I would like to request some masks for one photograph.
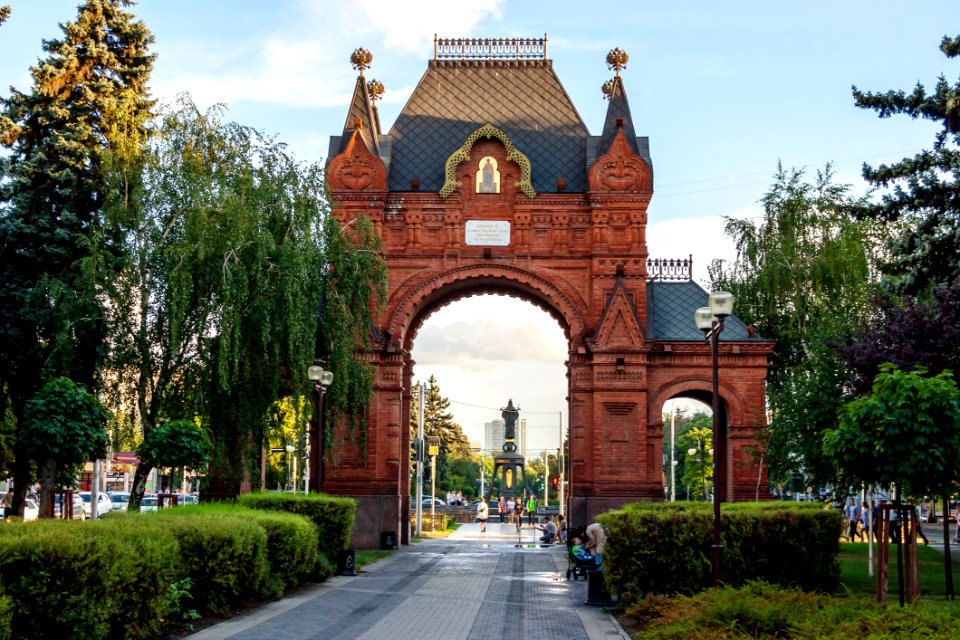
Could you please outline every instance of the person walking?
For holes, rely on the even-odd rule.
[[[524,502],[522,496],[518,496],[515,503],[514,514],[516,526],[516,529],[518,533],[521,531],[523,518],[524,508]]]
[[[877,525],[878,509],[875,501],[870,507],[866,501],[862,506],[860,516],[862,527],[862,531],[861,538],[865,534],[868,542],[872,535],[874,542],[878,542],[877,529]]]
[[[514,521],[516,501],[512,495],[507,501],[507,505],[508,523],[513,525]]]
[[[486,524],[489,514],[489,508],[484,497],[481,497],[477,507],[477,515],[480,525],[480,532],[485,534],[486,528]]]
[[[527,511],[528,523],[529,526],[534,526],[534,521],[535,515],[537,511],[537,499],[535,495],[531,495],[527,502],[526,507]]]
[[[844,512],[848,525],[848,541],[853,542],[857,533],[857,525],[859,521],[860,512],[856,504],[856,499],[851,497],[848,504],[845,508]],[[861,542],[863,540],[862,533],[860,537]]]
[[[508,512],[507,509],[507,502],[503,495],[501,495],[498,502],[498,508],[500,520],[501,524],[505,522],[505,518]]]

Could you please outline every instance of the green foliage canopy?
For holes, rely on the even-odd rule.
[[[32,86],[29,92],[14,91],[0,102],[0,142],[10,152],[0,157],[0,406],[4,406],[4,431],[15,432],[26,402],[51,378],[62,375],[91,386],[104,348],[107,331],[101,295],[104,284],[112,279],[123,252],[113,222],[104,212],[105,194],[110,193],[104,171],[110,154],[118,154],[142,137],[151,104],[146,89],[154,58],[147,50],[153,39],[146,27],[126,11],[127,0],[87,0],[78,7],[76,19],[62,24],[63,37],[42,42],[47,56],[31,68]],[[20,450],[14,470],[19,500],[28,481],[27,456]]]
[[[171,468],[184,467],[197,471],[204,471],[211,457],[211,441],[205,430],[194,422],[187,420],[174,420],[166,423],[148,432],[137,450],[140,461],[153,467]]]
[[[893,289],[899,293],[922,294],[936,284],[949,283],[960,275],[960,80],[951,85],[942,74],[930,93],[918,82],[913,91],[862,92],[854,85],[853,94],[857,107],[874,110],[882,118],[901,115],[933,121],[943,126],[934,139],[932,148],[893,164],[874,167],[864,164],[863,177],[872,184],[888,190],[879,202],[861,204],[856,211],[860,217],[902,222],[902,232],[895,236],[883,269]],[[940,50],[949,58],[960,57],[960,35],[952,38],[944,36]]]
[[[731,291],[737,300],[736,314],[746,322],[754,324],[759,335],[777,340],[768,372],[768,397],[772,416],[767,431],[759,436],[765,444],[764,456],[774,483],[799,476],[805,483],[820,484],[834,480],[834,468],[820,446],[822,430],[835,426],[845,372],[828,343],[837,336],[850,332],[869,311],[871,269],[880,240],[875,225],[855,220],[848,210],[860,201],[849,196],[849,185],[834,184],[830,166],[817,173],[814,183],[806,182],[803,170],[778,167],[772,186],[762,200],[765,215],[760,219],[727,219],[726,231],[735,241],[738,259],[728,269],[721,265],[712,270],[713,288]]]
[[[854,479],[873,485],[889,485],[894,483],[904,492],[915,495],[938,494],[960,475],[960,393],[950,371],[944,371],[930,378],[922,367],[906,373],[888,363],[881,366],[871,392],[846,404],[840,416],[840,426],[824,433],[823,449]]]
[[[108,417],[107,411],[90,393],[66,377],[58,377],[47,383],[26,405],[20,437],[27,443],[27,448],[35,461],[42,462],[52,460],[56,463],[58,472],[64,472],[90,459],[103,457],[106,453],[107,437],[105,427]]]

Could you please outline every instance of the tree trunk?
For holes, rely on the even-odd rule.
[[[942,515],[942,522],[944,546],[944,560],[946,587],[946,599],[951,600],[955,599],[954,595],[952,571],[951,542],[949,535],[949,489],[943,494],[944,502],[944,509]]]
[[[39,517],[46,517],[48,510],[47,503],[48,499],[48,490],[55,489],[56,479],[56,461],[52,459],[46,459],[41,468],[41,489],[39,498]],[[62,507],[62,516],[65,517],[66,510],[68,506],[64,500]]]
[[[128,511],[139,512],[148,476],[153,469],[151,465],[141,462],[137,467],[132,485],[127,508]]]

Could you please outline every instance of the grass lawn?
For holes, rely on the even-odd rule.
[[[873,595],[876,591],[876,581],[878,548],[874,545],[874,577],[868,574],[868,545],[860,543],[840,543],[839,559],[841,566],[841,589],[848,591],[852,595]],[[934,599],[944,599],[946,584],[944,574],[944,557],[942,553],[930,547],[918,546],[918,554],[920,594]],[[897,600],[897,592],[898,570],[896,564],[896,547],[891,544],[890,549],[888,596],[892,602]],[[960,595],[960,565],[956,565],[959,554],[952,550],[954,592]]]
[[[390,550],[357,550],[355,553],[355,564],[357,571],[365,565],[370,564],[382,558],[389,556],[393,552]]]

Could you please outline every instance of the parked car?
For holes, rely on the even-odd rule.
[[[110,496],[104,492],[98,492],[97,497],[98,502],[95,516],[91,506],[92,496],[92,492],[83,491],[79,493],[85,504],[85,509],[87,513],[87,517],[94,517],[99,518],[111,511],[113,507]]]
[[[112,510],[126,510],[129,500],[130,493],[125,492],[110,492],[109,495]]]
[[[141,501],[140,508],[140,512],[149,512],[158,510],[158,498],[154,495],[144,495]]]

